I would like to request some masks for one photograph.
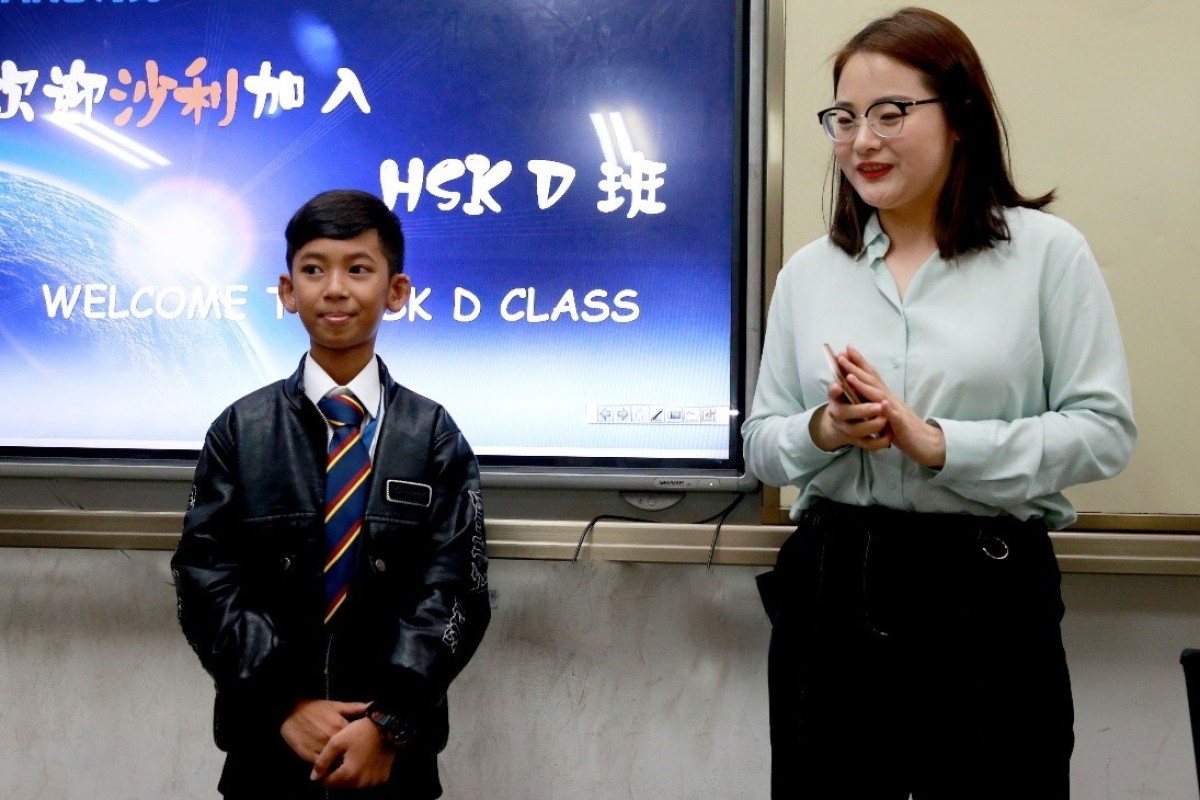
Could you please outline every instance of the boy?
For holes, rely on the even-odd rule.
[[[296,212],[286,229],[288,271],[279,279],[279,296],[286,310],[299,315],[312,344],[295,374],[236,401],[211,426],[199,459],[181,540],[172,560],[182,630],[216,685],[214,732],[217,745],[228,754],[218,788],[226,798],[317,798],[342,796],[425,800],[442,794],[435,759],[448,737],[446,688],[474,653],[489,621],[484,530],[477,464],[469,445],[443,408],[395,383],[373,349],[383,313],[402,309],[412,286],[402,270],[404,244],[399,221],[381,200],[361,191],[332,191],[318,195]]]

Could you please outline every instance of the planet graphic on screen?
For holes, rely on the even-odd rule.
[[[218,409],[266,377],[263,365],[240,323],[220,316],[216,306],[189,311],[195,291],[208,298],[213,291],[188,267],[178,267],[154,257],[152,275],[144,274],[149,255],[163,249],[134,224],[90,200],[37,179],[0,170],[0,376],[0,407],[23,409],[20,436],[52,440],[99,439],[117,447],[127,439],[152,442],[180,439],[180,420],[191,414],[208,415],[192,422],[197,441],[211,419],[214,393],[222,397]],[[5,442],[18,433],[6,425]]]

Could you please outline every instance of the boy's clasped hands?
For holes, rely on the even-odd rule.
[[[305,761],[314,765],[310,778],[331,789],[364,788],[381,784],[388,779],[396,752],[394,748],[384,742],[375,723],[365,716],[369,704],[362,702],[346,702],[316,699],[303,699],[298,702],[281,727],[281,735],[290,748]]]

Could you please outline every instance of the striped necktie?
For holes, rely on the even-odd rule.
[[[324,621],[328,624],[345,600],[356,562],[357,542],[361,530],[368,497],[371,465],[367,446],[362,437],[362,426],[366,410],[352,393],[346,393],[323,397],[317,404],[334,430],[328,452],[325,517],[326,562],[324,568],[324,583],[326,606]]]

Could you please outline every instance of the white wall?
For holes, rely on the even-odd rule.
[[[447,798],[515,800],[766,798],[768,762],[765,655],[769,632],[754,590],[755,568],[688,565],[495,561],[492,586],[499,591],[493,626],[476,659],[451,691],[453,738],[442,759]],[[178,631],[165,552],[0,549],[0,796],[32,800],[214,797],[220,759],[209,735],[211,685]],[[1155,797],[1164,800],[1194,800],[1197,790],[1179,651],[1200,642],[1200,578],[1067,575],[1064,583],[1068,612],[1065,629],[1076,694],[1078,743],[1072,771],[1075,800]]]

